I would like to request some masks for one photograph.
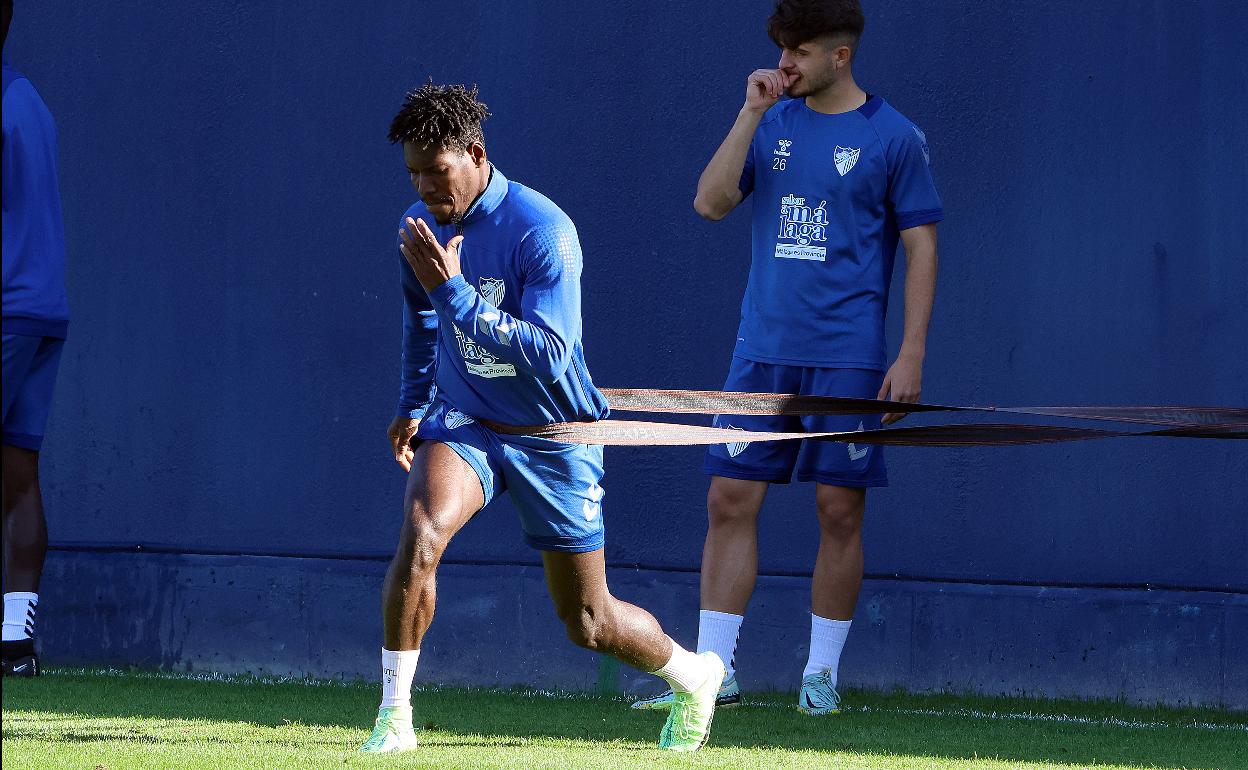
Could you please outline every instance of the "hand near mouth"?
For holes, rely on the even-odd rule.
[[[778,102],[785,91],[795,78],[789,73],[781,69],[759,69],[752,72],[747,81],[747,87],[745,108],[761,112],[765,111]]]
[[[399,231],[403,242],[400,247],[402,253],[426,292],[432,291],[456,275],[462,274],[458,251],[463,239],[462,235],[453,236],[445,246],[440,244],[436,236],[423,219],[414,219],[407,216],[404,227]]]

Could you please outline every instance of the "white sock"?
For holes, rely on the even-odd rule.
[[[735,675],[735,650],[744,616],[702,609],[699,614],[698,653],[714,651],[724,663],[726,670],[725,681]]]
[[[834,620],[822,618],[811,613],[812,627],[809,657],[803,673],[803,677],[824,671],[831,671],[831,685],[836,686],[840,657],[852,620]]]
[[[2,641],[20,641],[34,637],[35,608],[38,603],[38,594],[31,592],[9,592],[4,594],[4,613],[2,635]]]
[[[696,654],[684,649],[673,640],[673,649],[671,658],[664,666],[652,673],[665,679],[674,691],[683,692],[690,692],[704,683],[709,674],[706,662]]]
[[[406,707],[410,709],[411,688],[417,666],[420,650],[392,651],[382,648],[382,683],[383,695],[380,708]]]

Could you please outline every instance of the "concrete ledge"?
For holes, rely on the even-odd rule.
[[[1052,697],[1117,698],[1134,702],[1248,707],[1248,596],[1228,593],[1028,587],[870,580],[865,585],[840,672],[848,686]],[[326,677],[375,678],[380,644],[379,593],[385,566],[383,562],[274,557],[54,552],[49,555],[40,610],[41,644],[48,664],[137,666],[172,670]],[[540,567],[443,565],[439,580],[439,610],[424,647],[418,681],[478,685],[523,685],[580,690],[647,690],[657,682],[640,672],[607,664],[568,643],[548,601]],[[805,659],[809,628],[809,581],[790,577],[761,577],[736,655],[742,685],[746,690],[795,689]],[[693,646],[697,627],[697,574],[615,569],[609,575],[615,595],[649,608],[680,643]]]

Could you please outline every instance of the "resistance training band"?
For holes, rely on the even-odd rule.
[[[483,426],[504,435],[522,435],[570,443],[624,446],[668,445],[697,445],[802,439],[885,445],[933,446],[978,446],[1034,444],[1123,437],[1176,437],[1229,439],[1248,439],[1248,408],[1220,407],[1026,407],[952,406],[865,399],[762,393],[602,388],[614,411],[665,413],[808,416],[889,413],[958,412],[1012,414],[1121,422],[1163,427],[1145,432],[1027,424],[960,424],[838,432],[763,432],[672,423],[606,419],[594,422],[559,423],[531,426],[509,426],[482,420]]]

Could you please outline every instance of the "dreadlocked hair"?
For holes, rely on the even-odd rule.
[[[480,123],[490,116],[486,105],[477,100],[478,86],[467,87],[459,85],[437,86],[431,81],[407,93],[402,107],[391,123],[388,138],[391,143],[410,142],[422,148],[430,147],[467,149],[474,142],[485,143]]]

